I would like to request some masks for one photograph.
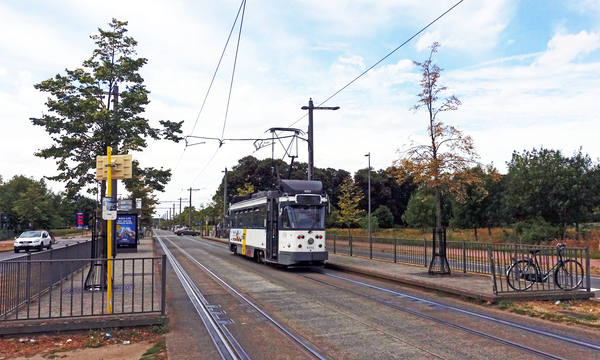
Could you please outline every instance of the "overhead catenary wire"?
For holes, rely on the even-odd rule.
[[[235,75],[235,72],[237,64],[237,60],[239,52],[239,46],[242,33],[243,23],[245,12],[246,0],[242,0],[242,3],[240,7],[241,11],[240,26],[238,34],[238,38],[234,60],[234,64],[233,66],[228,97],[226,108],[224,121],[223,128],[220,140],[220,145],[197,177],[191,182],[190,186],[198,179],[210,164],[215,157],[221,147],[223,140],[226,124],[231,97]],[[240,12],[238,9],[238,14],[236,17],[236,23]],[[231,32],[227,42],[228,43],[231,36]],[[223,56],[222,54],[219,63],[219,65],[221,61]],[[234,26],[235,28],[235,21]],[[211,85],[212,87],[212,80]],[[214,75],[213,78],[214,81]],[[195,130],[195,124],[194,127]]]
[[[219,61],[219,63],[211,81],[208,91],[203,102],[202,106],[192,130],[192,135],[205,104],[219,67],[223,58],[224,53],[228,45],[239,16],[241,11],[240,26],[233,69],[228,98],[222,133],[220,139],[213,138],[221,142],[219,147],[197,177],[192,182],[192,184],[200,177],[215,157],[223,143],[226,124],[230,102],[239,48],[242,31],[243,20],[245,13],[245,8],[246,0],[242,0],[241,4],[235,19],[234,24],[231,30],[224,50]],[[451,11],[461,4],[465,0],[460,0],[455,4],[428,24],[397,47],[345,85],[316,106],[321,106],[339,94],[363,76],[388,58],[416,37],[426,30]],[[291,127],[307,116],[307,114],[305,114],[287,127]],[[233,141],[237,140],[246,141],[251,139],[226,139],[229,141]],[[178,164],[185,153],[185,149],[180,158]]]
[[[245,11],[245,6],[246,0],[242,0],[234,21],[230,31],[226,42],[217,65],[206,93],[202,104],[196,119],[190,135],[193,135],[194,132],[200,117],[202,113],[215,80],[217,74],[230,41],[239,17],[241,12],[243,18]],[[183,150],[181,155],[173,171],[174,172],[178,167],[185,153],[187,145]],[[239,38],[238,40],[238,48],[239,46]],[[237,50],[236,52],[236,60],[237,58]],[[240,27],[240,33],[241,31],[241,25]]]
[[[416,33],[381,59],[374,64],[359,75],[326,99],[320,103],[317,107],[321,106],[334,97],[367,73],[389,57],[409,42],[451,11],[465,0],[460,0],[454,5]],[[307,116],[307,113],[300,118],[288,126],[291,127]]]
[[[244,0],[243,5],[242,15],[240,21],[240,25],[234,61],[230,85],[228,97],[226,109],[224,121],[221,138],[223,140],[227,119],[228,113],[231,97],[236,68],[239,51],[239,46],[241,38],[242,32],[243,23],[245,11],[245,7],[246,1]]]

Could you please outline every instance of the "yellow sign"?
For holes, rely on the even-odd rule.
[[[128,154],[124,155],[112,155],[111,160],[113,167],[112,166],[111,177],[113,179],[127,179],[132,178],[132,155]],[[96,180],[107,180],[107,168],[108,163],[107,156],[97,156],[96,167]]]

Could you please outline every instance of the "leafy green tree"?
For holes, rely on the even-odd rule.
[[[480,179],[469,184],[464,183],[460,191],[458,191],[452,200],[452,218],[450,224],[454,227],[465,228],[474,230],[474,240],[478,241],[477,229],[485,227],[489,229],[494,225],[500,223],[498,219],[493,218],[496,203],[494,198],[497,194],[494,186],[501,178],[500,174],[491,166],[488,167],[487,171],[478,166],[468,170],[469,176]]]
[[[597,200],[598,188],[594,178],[596,171],[592,165],[591,159],[580,151],[570,158],[563,156],[559,150],[540,149],[521,153],[514,152],[511,160],[508,164],[508,173],[506,177],[506,194],[504,198],[504,202],[517,222],[525,221],[539,216],[547,223],[553,226],[559,226],[562,238],[567,225],[579,224],[591,218],[593,214],[593,208],[598,205]]]
[[[18,195],[18,199],[14,203],[14,211],[18,214],[20,223],[29,223],[30,229],[43,228],[49,227],[50,223],[51,203],[47,189],[43,180],[39,182],[33,181],[28,185],[26,190]]]
[[[380,224],[378,219],[375,215],[373,212],[371,215],[371,228],[372,232],[379,231],[380,227]],[[359,226],[364,230],[368,230],[369,226],[369,221],[368,223],[369,218],[368,214],[364,214],[366,215],[360,219],[359,222]]]
[[[372,209],[376,209],[382,206],[386,206],[391,212],[394,218],[388,225],[384,226],[380,217],[380,226],[385,227],[392,227],[394,223],[400,224],[403,223],[401,216],[405,211],[412,192],[416,190],[416,186],[413,182],[410,176],[400,183],[394,173],[394,169],[390,168],[388,169],[381,169],[377,171],[371,171],[371,205]],[[364,194],[368,192],[368,169],[364,168],[357,171],[354,176],[354,181]],[[366,211],[368,208],[368,199],[364,198],[359,204],[359,208]]]
[[[142,215],[142,226],[149,226],[152,215],[158,202],[157,198],[154,191],[165,192],[165,184],[169,182],[171,178],[171,172],[162,168],[158,169],[152,167],[146,168],[141,168],[138,161],[134,159],[132,163],[132,178],[123,180],[126,189],[130,194],[130,199],[141,199],[142,203],[141,213]]]
[[[394,224],[394,217],[392,213],[388,207],[384,205],[380,205],[373,213],[373,215],[378,219],[378,223],[380,227],[385,228],[392,228]]]
[[[550,240],[559,236],[560,232],[559,228],[548,223],[540,216],[536,216],[516,223],[513,226],[514,231],[519,243],[535,244],[545,240]]]
[[[128,23],[113,19],[109,24],[110,29],[106,31],[98,28],[98,34],[91,36],[97,47],[90,58],[84,61],[82,67],[71,70],[66,69],[66,75],[58,75],[33,86],[38,90],[50,94],[46,103],[48,111],[39,118],[30,118],[34,125],[41,126],[50,134],[54,142],[50,147],[39,150],[35,155],[46,159],[52,158],[57,160],[59,174],[48,179],[64,182],[69,196],[72,196],[88,185],[96,182],[94,170],[97,156],[106,154],[106,147],[112,146],[114,154],[124,154],[130,151],[140,151],[147,146],[146,139],[165,139],[177,142],[181,139],[177,134],[181,133],[182,122],[160,120],[161,128],[152,127],[147,119],[142,116],[146,106],[149,102],[147,90],[139,71],[147,62],[146,58],[136,56],[137,41],[126,35]],[[115,95],[118,86],[120,91],[117,105]]]
[[[360,215],[361,211],[358,207],[359,202],[363,197],[362,193],[358,187],[354,183],[351,179],[347,179],[341,184],[339,203],[338,201],[339,211],[339,218],[341,223],[345,224],[348,228],[349,236],[350,234],[350,227],[361,219]]]
[[[423,108],[427,111],[429,118],[428,133],[431,143],[427,145],[412,142],[407,150],[401,153],[401,158],[395,161],[398,178],[405,179],[412,175],[415,182],[435,190],[436,214],[436,227],[442,227],[442,190],[455,191],[460,184],[456,182],[456,175],[467,171],[477,161],[479,157],[475,150],[473,140],[470,136],[466,136],[454,126],[445,124],[436,118],[442,112],[457,110],[461,102],[456,96],[452,95],[445,99],[441,105],[436,105],[439,97],[447,88],[438,84],[442,69],[432,62],[432,57],[440,45],[435,41],[431,47],[430,57],[422,63],[413,60],[413,64],[420,67],[422,71],[422,76],[420,84],[422,90],[418,95],[420,100],[412,108],[415,112]],[[464,175],[460,180],[468,184],[478,180]]]
[[[280,178],[286,178],[287,174],[288,164],[279,159],[275,160],[269,159],[259,160],[252,156],[247,156],[238,160],[238,164],[228,171],[228,204],[235,195],[241,195],[238,190],[245,189],[252,184],[254,191],[264,191],[276,189],[278,183],[277,170],[280,172]],[[346,170],[336,170],[331,168],[325,169],[315,168],[315,179],[322,182],[324,190],[327,194],[332,207],[337,207],[340,189],[341,182],[351,177]],[[306,179],[307,163],[295,163],[291,175],[290,179]],[[215,204],[215,209],[223,209],[223,198],[224,188],[222,182],[212,199]]]
[[[333,209],[330,213],[326,214],[326,228],[337,228],[343,225],[340,221],[340,217],[339,210],[335,209]]]
[[[408,224],[409,227],[421,229],[423,231],[434,226],[435,226],[436,207],[435,196],[427,193],[424,191],[417,191],[411,196],[406,210],[402,217],[403,221]]]

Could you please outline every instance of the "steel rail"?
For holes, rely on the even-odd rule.
[[[324,274],[327,276],[335,277],[349,282],[353,282],[357,284],[393,294],[394,295],[408,298],[414,300],[443,308],[490,321],[532,332],[544,336],[563,341],[595,350],[600,350],[600,345],[587,342],[566,336],[560,335],[546,331],[523,325],[491,316],[453,306],[430,300],[425,299],[415,296],[392,290],[387,289],[373,285],[331,274]]]
[[[231,359],[249,359],[248,355],[245,353],[237,341],[230,332],[216,321],[207,306],[208,302],[204,297],[183,268],[156,232],[154,232],[156,238],[159,242],[189,298],[200,317],[222,359],[230,360]]]
[[[560,357],[510,341],[475,329],[431,316],[416,310],[411,309],[366,295],[361,294],[341,287],[318,280],[309,277],[304,275],[298,275],[309,280],[353,294],[353,295],[361,297],[409,314],[451,327],[489,340],[537,355],[550,359],[557,360],[567,360],[564,358]],[[397,295],[400,297],[405,297],[403,296]]]
[[[553,333],[528,326],[486,315],[477,312],[471,311],[415,296],[366,283],[346,278],[341,276],[319,272],[325,275],[349,282],[368,287],[395,295],[396,296],[407,298],[419,302],[458,312],[467,315],[479,318],[485,320],[512,327],[527,331],[543,336],[566,342],[594,350],[600,350],[600,345]],[[319,281],[302,275],[298,275],[315,281]],[[506,341],[506,340],[498,338],[499,340]],[[553,357],[553,355],[544,355],[547,356]],[[199,240],[195,239],[193,240],[200,242]],[[335,286],[330,284],[326,284],[330,286]]]
[[[278,322],[256,305],[246,297],[236,290],[201,263],[190,254],[176,244],[169,240],[168,240],[183,254],[212,277],[224,286],[266,318],[274,325],[295,341],[298,344],[317,358],[321,360],[326,360],[327,358],[322,355]]]

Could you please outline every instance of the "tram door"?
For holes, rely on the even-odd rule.
[[[277,261],[278,249],[278,206],[277,202],[275,198],[267,199],[267,224],[266,255],[266,259],[273,261]]]

